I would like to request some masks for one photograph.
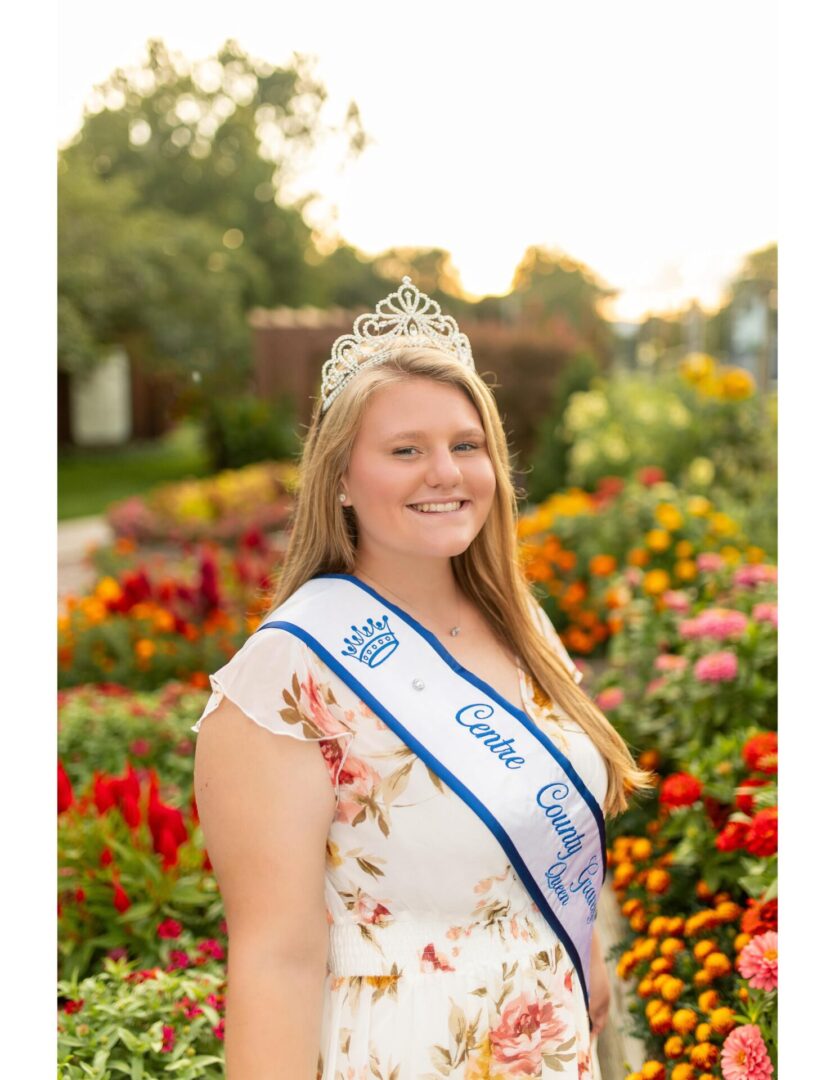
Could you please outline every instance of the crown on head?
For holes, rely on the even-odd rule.
[[[355,320],[352,334],[341,335],[333,344],[331,357],[322,368],[322,412],[326,410],[333,400],[362,369],[384,361],[398,348],[413,346],[429,346],[440,350],[475,371],[470,343],[466,335],[460,331],[454,318],[443,314],[437,302],[418,290],[405,275],[399,288],[377,303],[375,313],[364,313]]]

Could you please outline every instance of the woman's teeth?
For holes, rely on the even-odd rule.
[[[461,508],[465,504],[461,501],[454,501],[456,502],[438,503],[414,504],[409,504],[410,508],[419,512],[428,513],[452,512]]]

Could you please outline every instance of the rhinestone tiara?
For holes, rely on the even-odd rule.
[[[364,313],[355,320],[352,334],[342,335],[334,341],[330,358],[322,367],[322,413],[326,410],[334,399],[362,369],[382,362],[400,348],[412,346],[429,346],[443,351],[470,369],[475,370],[470,343],[466,335],[460,331],[454,318],[443,314],[438,303],[417,289],[405,275],[399,288],[377,303],[375,313]]]

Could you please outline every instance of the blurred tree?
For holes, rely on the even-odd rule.
[[[603,359],[610,359],[614,343],[612,327],[600,312],[599,307],[602,301],[616,295],[616,291],[602,284],[586,266],[563,253],[553,252],[542,246],[531,246],[526,251],[514,274],[511,301],[519,316],[533,325],[544,325],[556,315],[566,320],[593,353]]]
[[[79,169],[71,170],[59,162],[58,239],[58,321],[59,365],[64,371],[83,372],[102,358],[102,346],[123,344],[132,360],[149,367],[203,377],[215,388],[235,381],[247,366],[250,350],[249,332],[242,314],[244,295],[263,287],[264,269],[259,260],[244,249],[220,252],[212,224],[200,218],[186,218],[167,210],[142,206],[131,177],[123,176],[107,181]]]
[[[297,53],[286,68],[251,59],[234,41],[227,41],[214,58],[193,65],[169,51],[161,40],[150,40],[138,69],[118,69],[97,89],[92,109],[88,108],[81,131],[61,155],[69,170],[92,171],[106,181],[128,176],[133,182],[138,204],[213,223],[213,244],[220,254],[245,246],[262,261],[267,272],[248,281],[243,297],[244,306],[307,303],[311,271],[304,259],[312,235],[301,214],[307,198],[291,202],[285,192],[309,149],[337,132],[325,126],[320,115],[326,91],[311,75],[309,61]],[[347,154],[360,154],[366,141],[356,104],[351,102],[339,134],[347,140]]]

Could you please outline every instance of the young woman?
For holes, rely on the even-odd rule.
[[[194,786],[205,839],[224,902],[229,934],[226,1058],[229,1080],[385,1078],[594,1078],[591,1038],[605,1023],[610,989],[593,921],[605,869],[604,817],[625,810],[628,793],[647,784],[620,736],[578,686],[581,677],[532,593],[517,563],[516,508],[506,440],[492,393],[475,372],[467,340],[449,317],[407,280],[336,343],[304,447],[296,516],[271,615],[231,661],[212,677],[212,695],[199,722]]]

